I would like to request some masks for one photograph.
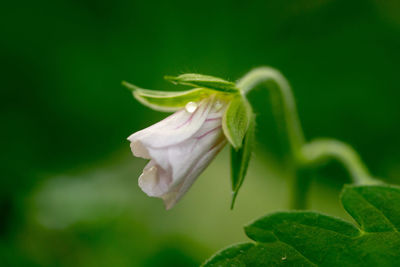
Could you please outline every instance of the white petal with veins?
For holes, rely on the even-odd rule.
[[[190,102],[189,110],[185,107],[163,120],[147,128],[133,134],[128,139],[131,143],[131,148],[134,155],[141,158],[151,159],[144,169],[142,174],[139,178],[139,185],[144,192],[150,196],[162,198],[167,209],[171,209],[190,187],[201,173],[216,155],[226,144],[226,140],[222,131],[222,117],[227,105],[224,101],[217,100],[213,96],[202,100],[198,103]]]

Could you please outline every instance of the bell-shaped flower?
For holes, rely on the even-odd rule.
[[[128,137],[133,155],[150,160],[139,178],[139,187],[150,196],[162,198],[167,209],[171,209],[185,193],[211,161],[228,141],[231,145],[232,169],[232,205],[245,176],[251,152],[250,145],[253,116],[250,106],[235,84],[215,77],[197,74],[184,74],[177,77],[165,77],[174,83],[196,87],[190,90],[177,92],[169,91],[156,91],[139,88],[126,82],[122,83],[132,90],[134,97],[143,104],[153,109],[161,111],[174,111],[175,113],[155,124]]]
[[[223,147],[227,143],[222,128],[222,118],[227,106],[227,102],[223,100],[219,100],[214,95],[197,102],[190,102],[183,108],[177,111],[165,119],[149,127],[131,135],[128,139],[131,143],[131,148],[134,155],[140,157],[150,160],[139,179],[139,185],[144,192],[150,196],[162,198],[167,209],[172,208],[175,204],[191,186],[200,174]]]

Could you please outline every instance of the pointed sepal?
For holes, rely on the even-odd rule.
[[[232,190],[231,209],[233,209],[237,195],[239,190],[242,185],[246,175],[254,144],[255,117],[253,114],[250,118],[249,125],[244,138],[242,146],[238,150],[231,146],[231,176]]]
[[[183,74],[176,77],[172,76],[165,76],[164,78],[169,81],[175,84],[185,85],[195,87],[200,87],[230,93],[238,93],[239,89],[236,87],[235,83],[224,80],[223,79],[207,75],[198,74],[192,73],[186,73],[188,74]]]
[[[185,106],[189,102],[193,101],[194,102],[198,101],[215,93],[211,90],[203,88],[197,88],[189,90],[183,91],[160,91],[144,89],[138,87],[134,85],[124,81],[123,80],[122,85],[123,85],[132,91],[133,95],[139,102],[148,107],[158,111],[169,112],[173,112],[178,110]]]
[[[236,150],[240,149],[243,143],[243,140],[249,126],[251,117],[253,113],[250,105],[246,99],[239,95],[231,100],[223,117],[222,124],[223,130],[226,137],[229,142]]]

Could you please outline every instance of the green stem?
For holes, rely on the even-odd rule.
[[[303,165],[316,165],[330,159],[336,159],[343,164],[350,174],[355,184],[374,184],[379,182],[373,178],[369,172],[367,167],[362,161],[360,157],[357,153],[352,147],[345,143],[332,139],[319,139],[308,143],[302,147]]]
[[[263,83],[270,88],[276,88],[282,99],[283,110],[283,114],[288,133],[289,142],[293,153],[295,157],[299,154],[304,143],[304,137],[297,111],[294,97],[290,85],[283,75],[278,71],[269,67],[260,67],[251,71],[238,81],[237,86],[245,95],[258,85]]]
[[[296,174],[292,188],[292,208],[305,208],[306,196],[310,182],[308,177],[304,179],[305,175],[299,175],[299,169],[312,165],[317,165],[328,159],[336,159],[343,164],[350,174],[355,184],[373,184],[379,182],[373,178],[357,153],[352,147],[342,142],[331,139],[322,139],[306,143],[299,119],[293,94],[290,85],[284,76],[278,71],[269,67],[260,67],[251,71],[238,81],[237,86],[241,91],[244,96],[257,86],[263,83],[268,88],[277,90],[281,99],[284,119],[288,133],[288,137],[292,153]]]
[[[301,169],[296,170],[296,174],[294,177],[293,181],[292,181],[290,190],[292,194],[291,197],[289,205],[291,209],[299,210],[303,210],[307,208],[307,197],[309,190],[311,182],[311,171],[304,168],[299,168]]]

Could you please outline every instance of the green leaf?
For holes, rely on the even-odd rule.
[[[250,105],[244,97],[238,96],[232,99],[224,114],[222,121],[222,125],[223,131],[226,137],[232,146],[238,151],[242,146],[244,137],[248,129],[250,122],[251,118],[253,115]]]
[[[184,91],[160,91],[143,89],[136,86],[127,82],[123,81],[122,84],[132,91],[135,98],[141,103],[146,106],[158,111],[171,112],[175,111],[185,106],[188,102],[193,101],[197,101],[201,99],[209,96],[216,93],[211,90],[203,88],[198,88],[190,90]]]
[[[217,253],[203,264],[202,267],[248,267],[291,266],[302,266],[300,267],[317,266],[312,264],[311,264],[293,248],[283,243],[251,243],[249,242],[227,248]]]
[[[376,185],[374,186],[345,186],[341,198],[343,206],[360,226],[356,226],[343,220],[316,212],[304,211],[280,212],[271,214],[259,219],[245,227],[245,232],[255,243],[242,244],[242,249],[231,247],[220,252],[206,262],[204,266],[327,266],[399,266],[400,260],[400,187]],[[233,261],[235,265],[228,264]]]
[[[207,266],[212,267],[210,266],[226,267],[235,266],[239,267],[244,266],[241,258],[247,254],[248,254],[249,250],[253,248],[255,245],[251,243],[243,243],[239,244],[236,244],[229,247],[228,248],[216,253],[213,257],[203,264],[202,266]]]
[[[175,84],[187,85],[187,86],[207,88],[219,91],[231,93],[238,93],[239,90],[234,83],[216,77],[205,75],[190,73],[186,73],[188,74],[183,74],[176,77],[172,76],[165,76],[165,79],[174,83]]]
[[[357,187],[353,186],[346,186],[342,195],[342,201],[345,209],[356,221],[360,226],[361,229],[366,232],[391,232],[389,231],[398,232],[400,229],[400,188],[396,186],[361,186]]]
[[[253,114],[250,118],[249,126],[245,135],[244,139],[243,144],[240,149],[236,150],[235,148],[231,147],[231,174],[232,192],[231,209],[233,209],[238,192],[245,178],[251,156],[254,141],[254,137],[255,119]]]

